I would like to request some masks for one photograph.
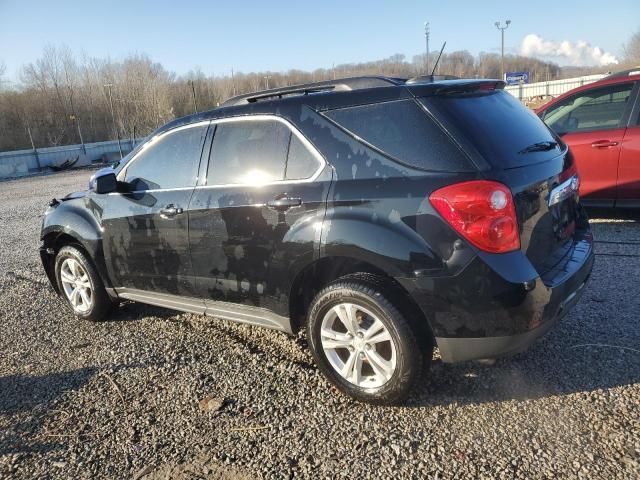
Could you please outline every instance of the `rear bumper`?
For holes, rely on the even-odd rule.
[[[577,303],[584,291],[594,264],[593,241],[590,233],[587,229],[583,234],[578,234],[567,255],[543,276],[530,278],[526,281],[507,280],[483,258],[477,257],[456,277],[398,279],[414,298],[430,323],[443,362],[456,362],[497,357],[517,353],[527,349],[533,342],[547,332]],[[525,258],[522,254],[520,260],[514,257],[507,262],[515,264]]]
[[[579,300],[585,289],[593,264],[593,255],[591,255],[589,262],[584,265],[580,275],[581,281],[575,290],[566,294],[566,290],[570,289],[561,288],[562,292],[557,295],[561,300],[555,314],[550,318],[546,319],[541,325],[523,333],[505,336],[458,338],[436,337],[436,342],[439,348],[442,361],[446,363],[451,363],[477,359],[483,359],[511,355],[525,351],[539,338],[546,334]]]

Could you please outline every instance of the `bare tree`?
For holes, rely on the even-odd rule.
[[[624,61],[626,64],[640,66],[640,30],[636,31],[625,45],[623,49],[624,55]]]

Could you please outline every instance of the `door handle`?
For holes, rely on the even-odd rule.
[[[172,204],[167,205],[167,206],[160,210],[160,215],[164,218],[171,218],[175,216],[183,213],[183,209]]]
[[[299,206],[302,204],[302,200],[299,198],[293,198],[285,196],[277,198],[267,202],[267,207],[274,210],[280,211],[284,211],[290,208]]]
[[[591,146],[593,148],[601,148],[612,147],[617,146],[619,142],[615,141],[605,140],[600,140],[592,143]]]

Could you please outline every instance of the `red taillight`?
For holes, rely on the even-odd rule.
[[[432,205],[449,224],[468,241],[480,249],[492,253],[506,253],[520,248],[520,241],[517,220],[513,198],[509,189],[503,184],[492,181],[479,180],[454,184],[434,191],[429,198]]]

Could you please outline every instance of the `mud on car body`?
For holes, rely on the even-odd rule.
[[[552,326],[580,298],[593,264],[592,236],[577,194],[579,181],[569,150],[540,120],[503,91],[503,82],[488,80],[448,80],[361,77],[265,91],[230,99],[221,108],[172,121],[155,132],[114,168],[100,171],[92,177],[89,189],[52,203],[43,219],[41,259],[54,288],[66,298],[77,315],[92,320],[106,319],[110,306],[126,299],[277,329],[291,334],[306,327],[311,351],[320,370],[343,391],[360,400],[376,403],[396,403],[404,400],[437,346],[445,363],[491,357],[522,351]]]

